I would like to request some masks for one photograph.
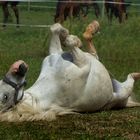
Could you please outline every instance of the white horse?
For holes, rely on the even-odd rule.
[[[50,120],[55,119],[56,115],[61,115],[74,113],[87,112],[94,112],[99,110],[103,110],[107,109],[140,106],[140,103],[133,101],[131,97],[134,83],[135,80],[140,78],[140,73],[133,73],[128,75],[126,81],[122,83],[114,79],[111,79],[109,73],[101,62],[94,56],[89,53],[84,52],[80,49],[81,43],[80,39],[76,36],[68,35],[68,30],[63,27],[58,23],[51,26],[52,37],[50,45],[50,55],[45,58],[43,62],[40,74],[38,78],[34,84],[28,89],[24,91],[24,97],[23,94],[25,79],[26,72],[28,68],[26,63],[22,61],[18,61],[13,64],[3,80],[0,81],[0,110],[1,108],[0,119],[2,121],[20,121],[43,120]],[[70,53],[63,52],[61,47],[62,43],[70,49]]]

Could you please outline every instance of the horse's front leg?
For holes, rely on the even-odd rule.
[[[19,27],[19,14],[18,7],[15,5],[11,5],[12,8],[15,14],[16,18],[17,27]]]
[[[73,12],[74,8],[73,3],[71,7],[70,6],[69,17],[71,21],[73,17]]]
[[[5,27],[8,20],[9,13],[8,8],[8,7],[7,3],[3,3],[5,4],[2,4],[3,16],[3,27]]]

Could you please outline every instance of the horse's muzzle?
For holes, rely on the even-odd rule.
[[[24,77],[28,69],[26,65],[23,63],[21,64],[20,65],[18,71],[17,70],[16,74],[22,77]]]

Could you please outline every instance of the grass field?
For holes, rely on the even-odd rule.
[[[93,140],[97,139],[108,140],[108,139],[115,140],[140,140],[140,108],[132,108],[130,109],[116,110],[99,112],[90,114],[72,115],[60,117],[55,121],[51,122],[32,122],[16,123],[0,122],[0,139],[5,140],[43,140],[64,139]],[[125,80],[128,73],[140,71],[140,13],[135,13],[131,11],[138,11],[134,8],[130,6],[130,11],[129,18],[126,22],[120,25],[115,18],[111,26],[108,23],[106,17],[98,19],[101,25],[101,29],[100,34],[96,35],[93,40],[98,52],[100,60],[106,67],[113,76],[117,79],[121,81]],[[29,71],[27,76],[28,84],[27,88],[32,85],[35,81],[40,71],[42,61],[47,54],[49,43],[49,28],[37,28],[21,27],[19,30],[14,27],[8,27],[4,29],[0,26],[0,80],[7,71],[10,65],[15,61],[19,59],[25,60],[29,65]],[[49,25],[53,23],[54,9],[36,9],[34,8],[29,11],[25,8],[21,8],[20,13],[20,23],[25,24],[45,24]],[[64,22],[64,26],[68,28],[72,34],[77,34],[82,40],[82,34],[84,30],[88,23],[92,21],[95,17],[92,10],[91,11],[86,19],[74,19],[71,21]],[[140,100],[140,84],[139,80],[136,84],[134,89],[137,100]],[[0,10],[0,21],[2,21],[2,14]],[[86,50],[86,48],[84,47],[81,49]]]

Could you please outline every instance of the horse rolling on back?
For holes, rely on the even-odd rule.
[[[106,110],[115,108],[136,107],[140,107],[140,103],[133,100],[132,95],[133,94],[134,82],[140,78],[140,73],[130,73],[127,78],[124,82],[120,82],[116,79],[112,79],[104,65],[98,60],[97,56],[97,52],[95,49],[91,38],[99,29],[99,24],[97,21],[93,21],[92,23],[87,26],[86,30],[83,35],[84,39],[85,39],[89,49],[89,53],[83,51],[78,47],[82,47],[82,41],[77,36],[69,34],[69,31],[60,24],[58,22],[50,27],[51,35],[52,35],[50,43],[49,52],[49,56],[45,57],[42,64],[41,70],[39,76],[34,84],[28,89],[24,90],[25,81],[26,75],[28,69],[28,65],[22,60],[17,61],[10,67],[9,71],[5,74],[4,79],[0,80],[0,121],[31,121],[46,120],[48,121],[56,119],[57,116],[62,115],[80,113],[92,112]],[[63,51],[63,46],[67,47],[70,50],[67,52]]]
[[[19,14],[18,7],[17,6],[19,2],[17,1],[0,1],[0,5],[2,6],[3,16],[3,27],[7,26],[6,25],[7,22],[8,24],[8,19],[10,15],[8,7],[9,3],[10,4],[12,9],[14,12],[16,19],[17,27],[20,27],[18,26],[19,22]]]

